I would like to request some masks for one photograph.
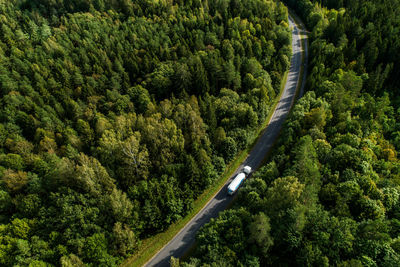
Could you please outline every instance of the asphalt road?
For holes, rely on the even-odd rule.
[[[300,69],[302,62],[302,50],[300,36],[300,29],[289,16],[289,22],[292,29],[292,56],[286,84],[284,90],[268,125],[242,165],[237,169],[231,178],[222,188],[206,205],[170,242],[165,246],[149,261],[144,266],[155,266],[160,267],[169,266],[169,261],[171,256],[178,258],[182,256],[195,242],[195,236],[200,227],[209,222],[211,218],[217,217],[219,212],[224,210],[233,198],[227,195],[227,187],[232,179],[244,166],[249,165],[254,170],[259,167],[280,131],[285,119],[288,114],[291,107],[295,100],[296,88],[299,82],[300,73]],[[305,48],[305,64],[307,64],[307,45]],[[300,96],[303,92],[303,88],[300,88]],[[302,75],[306,76],[306,70]],[[301,87],[305,86],[303,82]]]

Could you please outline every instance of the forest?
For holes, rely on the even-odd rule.
[[[309,61],[306,94],[298,100],[286,122],[282,133],[267,163],[250,178],[239,191],[233,208],[223,212],[198,232],[196,249],[191,258],[182,263],[173,258],[171,266],[381,266],[400,266],[400,162],[398,158],[400,147],[400,97],[399,93],[400,51],[400,0],[326,0],[322,1],[298,0],[286,0],[285,3],[301,17],[309,32]]]
[[[116,266],[139,249],[142,240],[163,231],[190,211],[194,200],[219,177],[231,160],[255,138],[255,131],[266,118],[280,90],[282,77],[288,68],[291,55],[287,7],[282,3],[269,0],[189,0],[114,0],[11,0],[0,2],[0,266]]]

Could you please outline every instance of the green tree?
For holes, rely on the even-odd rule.
[[[248,242],[253,243],[256,245],[257,249],[262,257],[266,257],[268,251],[273,244],[273,240],[270,234],[271,226],[270,228],[269,219],[264,213],[260,213],[256,215],[255,215],[252,222],[249,225],[249,233],[250,233]]]
[[[145,179],[148,177],[150,161],[149,162],[149,157],[146,146],[140,146],[140,132],[136,132],[128,138],[121,144],[121,148],[123,155],[124,160],[128,166],[128,172],[129,176],[134,177],[134,183],[138,177],[141,179]],[[128,186],[132,183],[127,179],[125,179],[124,184]]]
[[[127,225],[122,225],[120,222],[116,222],[113,228],[114,240],[114,248],[118,255],[126,256],[130,254],[135,251],[135,250],[139,244],[139,242],[135,234]]]

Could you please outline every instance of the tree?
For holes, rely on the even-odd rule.
[[[129,255],[129,254],[133,253],[138,246],[139,242],[135,234],[127,225],[123,225],[119,222],[116,222],[113,228],[114,242],[114,248],[118,255],[125,256]]]
[[[146,112],[151,101],[149,94],[149,93],[146,89],[139,85],[128,89],[128,95],[129,95],[132,102],[134,103],[135,107],[135,111],[142,114]]]
[[[265,202],[265,212],[271,220],[271,231],[275,245],[275,247],[281,250],[281,255],[286,255],[300,246],[305,222],[305,207],[302,201],[304,189],[305,186],[299,182],[297,178],[290,176],[289,177],[279,178],[273,182],[267,192]]]
[[[65,1],[33,0],[20,2],[7,1],[0,5],[1,44],[0,89],[0,225],[0,265],[43,266],[50,265],[75,266],[114,266],[137,249],[140,239],[149,237],[163,230],[186,214],[192,207],[193,202],[225,169],[225,160],[232,160],[237,152],[248,144],[253,131],[266,116],[275,95],[268,73],[275,73],[274,84],[278,86],[283,75],[280,59],[289,56],[290,48],[278,44],[277,31],[288,33],[288,25],[280,20],[287,16],[284,7],[275,3],[257,0],[247,2],[223,0],[219,1],[115,1],[89,0]],[[252,216],[246,213],[231,217],[220,233],[229,230],[229,237],[237,241],[234,245],[227,242],[208,254],[219,266],[226,263],[224,257],[236,259],[228,263],[234,265],[263,265],[255,255],[240,256],[247,248],[248,225]],[[259,180],[252,186],[261,186],[248,197],[257,212],[263,208],[266,184]],[[20,219],[19,227],[11,226],[14,219]],[[25,223],[31,228],[24,235]]]
[[[5,213],[7,213],[9,212],[11,207],[12,207],[12,200],[10,196],[6,191],[0,190],[0,210]]]
[[[20,214],[24,216],[29,218],[36,217],[42,205],[41,200],[38,194],[29,194],[27,195],[19,198],[16,207]]]
[[[75,172],[73,173],[71,178],[76,182],[78,187],[85,192],[98,196],[104,193],[110,194],[115,187],[113,180],[105,169],[97,159],[80,154],[79,159],[79,164],[75,168]]]
[[[226,139],[226,135],[225,131],[223,127],[218,127],[215,132],[214,137],[214,142],[218,147],[218,145],[222,145],[222,144],[225,140]]]
[[[129,199],[126,194],[115,188],[114,188],[108,198],[109,198],[109,204],[114,218],[119,221],[122,222],[128,223],[130,218],[132,217],[132,215],[133,205]]]
[[[272,182],[271,186],[267,192],[267,199],[268,205],[267,209],[271,211],[272,214],[277,215],[280,210],[284,210],[292,208],[301,203],[301,199],[302,195],[305,185],[300,183],[296,177],[291,176],[287,177],[279,178]]]
[[[250,234],[248,242],[253,243],[257,246],[257,249],[262,257],[266,257],[268,251],[273,244],[273,240],[269,232],[270,232],[271,228],[269,222],[269,218],[262,212],[254,216],[253,220],[249,225],[249,232]]]
[[[104,264],[107,262],[112,263],[110,264],[115,264],[116,259],[107,253],[107,240],[104,235],[104,233],[96,233],[86,239],[86,243],[84,249],[84,258],[92,262],[96,262],[99,264]]]
[[[28,182],[28,173],[22,171],[18,171],[16,172],[10,169],[8,169],[4,171],[4,173],[2,179],[6,186],[10,192],[15,193],[22,189],[24,187],[25,187]]]
[[[175,72],[172,79],[173,79],[173,87],[174,87],[176,91],[174,91],[178,94],[182,92],[187,91],[192,83],[192,75],[186,63],[181,63],[179,64],[174,65],[174,70]]]
[[[192,67],[192,89],[188,91],[192,93],[194,94],[199,95],[205,94],[209,92],[209,85],[207,73],[201,60],[199,56],[193,58],[193,62],[191,63]]]
[[[138,117],[138,127],[141,133],[142,139],[149,151],[149,156],[153,159],[153,163],[155,167],[165,166],[170,163],[174,160],[178,153],[182,151],[184,146],[184,138],[181,131],[172,120],[166,119],[161,119],[161,114],[157,113],[152,115],[151,117],[146,118]]]
[[[19,171],[22,171],[24,168],[24,162],[21,156],[17,154],[10,153],[6,155],[1,155],[1,157],[0,159],[3,166],[7,168]]]
[[[230,137],[227,137],[222,143],[220,147],[220,151],[222,152],[222,155],[227,162],[228,160],[228,162],[234,158],[237,152],[237,147],[236,143],[234,139]]]
[[[79,257],[74,254],[71,254],[67,256],[62,256],[60,259],[60,263],[62,267],[83,267],[84,265],[84,264]]]
[[[174,74],[174,72],[173,67],[171,63],[161,63],[155,70],[152,74],[151,84],[152,92],[157,94],[156,95],[161,99],[167,97],[169,90],[170,92],[170,88],[172,85],[172,80],[171,80]]]
[[[146,146],[140,146],[140,141],[141,137],[139,132],[135,132],[135,133],[124,141],[121,145],[121,149],[124,156],[124,160],[129,167],[129,172],[134,178],[135,183],[138,176],[141,179],[146,179],[148,175],[149,171],[148,169],[150,164],[149,157]],[[124,183],[128,186],[130,185],[129,179],[125,179]]]
[[[317,155],[313,145],[312,138],[308,135],[301,138],[294,149],[292,150],[294,161],[293,166],[289,169],[285,171],[285,174],[289,176],[290,175],[298,177],[301,182],[307,185],[307,189],[308,193],[306,195],[311,199],[316,196],[316,194],[319,190],[321,183],[321,175],[318,168],[319,163],[317,159]]]

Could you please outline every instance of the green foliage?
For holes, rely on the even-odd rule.
[[[266,255],[269,249],[273,244],[273,240],[270,234],[271,226],[270,228],[269,219],[264,213],[260,213],[254,216],[254,221],[248,225],[250,234],[248,242],[253,243],[255,244],[260,255],[263,257]]]
[[[16,257],[6,249],[0,251],[7,257],[1,262],[8,265],[49,264],[71,266],[87,264],[114,265],[137,250],[141,239],[163,230],[188,212],[191,204],[248,142],[254,129],[263,121],[281,83],[272,83],[269,72],[281,77],[287,65],[281,58],[289,57],[288,26],[280,22],[288,14],[283,6],[257,0],[248,3],[212,1],[207,2],[135,1],[68,1],[10,1],[0,6],[1,25],[0,44],[0,81],[2,93],[0,122],[1,222],[8,226],[14,218],[35,220],[34,232],[40,239],[42,253],[33,252],[34,238],[29,236],[19,243],[20,254]],[[270,38],[278,30],[280,39]],[[17,241],[9,241],[13,247]],[[107,247],[98,246],[99,241]]]
[[[9,153],[11,154],[3,155],[2,154],[1,163],[3,167],[8,168],[16,170],[22,170],[24,167],[24,162],[21,156],[17,154],[15,154]]]
[[[198,238],[202,245],[196,251],[188,266],[199,266],[210,263],[209,258],[218,263],[236,260],[240,266],[248,259],[256,266],[399,266],[399,215],[399,178],[400,162],[398,158],[399,140],[399,111],[398,82],[400,49],[398,39],[400,6],[396,0],[374,1],[340,1],[286,0],[308,26],[309,34],[309,59],[307,85],[308,91],[295,105],[285,124],[284,128],[267,164],[254,173],[239,191],[237,200],[229,214],[243,214],[237,221],[253,218],[246,228],[237,232],[249,231],[248,239],[235,247],[247,246],[242,250],[229,250],[224,246],[225,234],[236,229],[236,223],[222,229],[218,226],[228,223],[226,212],[201,229]],[[247,60],[242,63],[247,72],[241,84],[251,88],[256,82],[257,65]],[[287,32],[279,30],[273,33],[280,44],[287,42]],[[204,233],[208,233],[207,251],[204,247]],[[219,129],[216,138],[225,140],[225,136]],[[283,56],[279,59],[283,68],[288,64]],[[280,76],[271,72],[272,84]],[[224,249],[231,253],[223,254]],[[212,251],[219,252],[216,256]]]
[[[135,251],[137,248],[140,242],[139,242],[137,237],[133,231],[126,225],[122,225],[119,221],[114,225],[113,229],[113,233],[115,241],[114,242],[115,249],[117,250],[117,254],[124,256],[126,256]]]
[[[237,210],[231,210],[225,211],[220,215],[220,219],[216,220],[212,219],[210,223],[208,223],[208,227],[202,228],[197,234],[198,246],[198,255],[204,255],[204,260],[208,263],[222,263],[221,259],[224,259],[226,264],[230,265],[237,264],[239,260],[238,255],[245,253],[246,249],[246,241],[249,234],[247,226],[249,222],[249,213],[243,209],[239,209]]]
[[[105,234],[101,234],[97,233],[87,238],[85,244],[84,249],[85,257],[89,262],[93,262],[97,264],[107,264],[111,263],[116,260],[115,259],[109,255],[108,256],[107,249],[107,241],[104,235]]]
[[[3,215],[9,212],[11,207],[12,207],[12,199],[10,195],[5,191],[1,190],[0,193],[0,209]]]

